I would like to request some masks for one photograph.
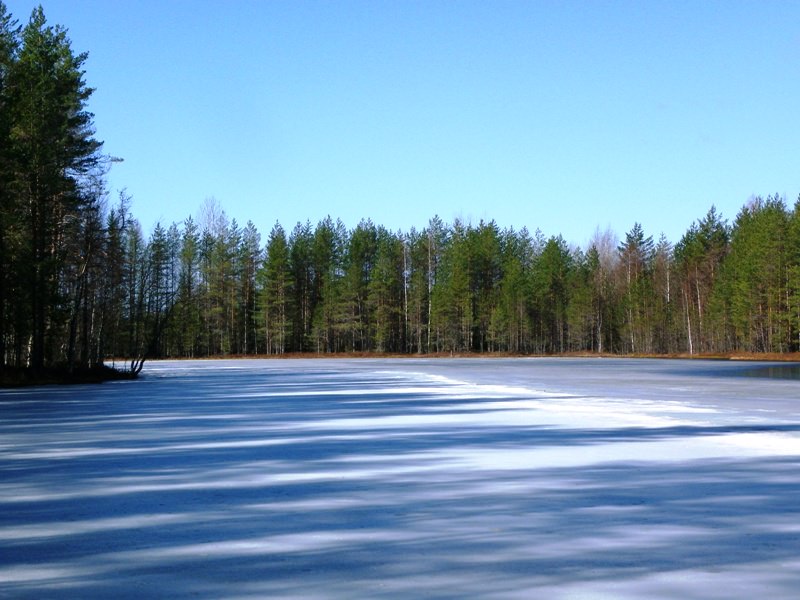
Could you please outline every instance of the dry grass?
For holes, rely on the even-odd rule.
[[[693,354],[685,353],[651,354],[640,353],[634,354],[624,354],[585,352],[571,352],[552,354],[530,354],[503,352],[474,353],[470,352],[442,352],[422,354],[411,354],[368,352],[357,352],[322,353],[304,352],[293,352],[278,354],[242,355],[238,354],[218,355],[198,358],[182,357],[187,359],[198,360],[239,359],[330,359],[334,358],[355,359],[374,359],[378,358],[405,359],[432,358],[438,359],[457,358],[506,358],[539,357],[557,358],[561,357],[582,358],[638,358],[661,359],[694,360],[700,359],[713,360],[800,362],[800,352],[784,353],[746,353],[742,352]]]

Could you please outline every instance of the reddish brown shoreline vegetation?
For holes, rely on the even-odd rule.
[[[249,355],[240,354],[206,356],[191,358],[171,358],[151,360],[239,360],[243,359],[258,360],[328,359],[396,359],[400,360],[465,358],[476,359],[509,358],[622,358],[645,359],[686,360],[711,360],[781,362],[800,362],[800,352],[780,353],[745,353],[741,352],[693,354],[683,353],[659,354],[624,354],[581,352],[568,352],[557,354],[527,354],[504,352],[481,353],[463,352],[443,352],[427,354],[413,354],[366,352],[315,353],[308,352]]]

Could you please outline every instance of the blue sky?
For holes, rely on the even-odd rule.
[[[730,221],[751,195],[782,194],[792,206],[799,193],[800,3],[773,1],[454,1],[171,1],[45,0],[42,4],[50,23],[66,25],[75,51],[88,51],[86,82],[97,89],[89,105],[106,152],[124,159],[108,176],[111,191],[126,188],[133,197],[133,211],[147,233],[158,220],[166,225],[196,214],[205,199],[213,196],[240,225],[251,219],[265,238],[277,220],[289,231],[298,220],[315,222],[329,214],[353,228],[363,217],[394,230],[423,227],[437,213],[444,221],[494,219],[501,227],[528,228],[584,245],[597,228],[610,227],[622,237],[637,221],[656,239],[662,231],[673,243],[714,204]],[[36,2],[5,0],[10,11],[24,23]]]

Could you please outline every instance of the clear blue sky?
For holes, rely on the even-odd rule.
[[[800,189],[800,2],[639,0],[633,1],[349,1],[46,0],[42,3],[49,21],[67,26],[75,51],[88,51],[86,82],[97,89],[90,104],[106,152],[126,160],[110,173],[110,189],[126,188],[133,197],[133,211],[147,233],[158,220],[166,225],[197,213],[205,198],[213,197],[241,224],[252,219],[265,239],[276,219],[289,231],[298,220],[315,222],[329,214],[352,228],[364,217],[393,230],[424,227],[435,213],[446,221],[493,219],[502,227],[529,227],[583,246],[599,225],[623,236],[637,220],[655,239],[663,231],[673,243],[714,204],[731,221],[750,196],[780,193],[792,206]],[[7,0],[8,9],[25,23],[35,2]]]

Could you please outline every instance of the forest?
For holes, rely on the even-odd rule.
[[[132,200],[124,191],[110,195],[104,178],[116,159],[104,153],[86,105],[93,91],[84,81],[85,54],[74,54],[64,28],[48,25],[40,7],[22,27],[0,3],[0,369],[86,368],[116,360],[137,372],[148,358],[329,353],[452,354],[461,353],[555,354],[568,352],[649,355],[670,354],[783,353],[800,351],[800,199],[791,206],[779,194],[750,198],[730,223],[713,206],[674,243],[662,236],[656,239],[635,222],[623,236],[598,230],[584,249],[523,226],[502,228],[493,221],[446,223],[435,215],[419,229],[393,232],[367,218],[351,228],[330,216],[285,228],[277,221],[264,240],[253,224],[229,219],[217,201],[206,200],[198,214],[180,223],[158,224],[146,235],[132,212]]]

